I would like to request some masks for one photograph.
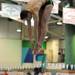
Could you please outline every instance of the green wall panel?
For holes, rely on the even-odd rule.
[[[65,25],[65,63],[70,64],[75,64],[75,26],[71,25]]]
[[[22,43],[22,47],[25,48],[31,48],[32,47],[29,40],[23,40]],[[46,49],[46,41],[43,41],[42,44],[42,48],[45,49]]]
[[[72,38],[72,64],[75,64],[75,32],[74,30],[74,34]]]
[[[32,47],[29,41],[30,40],[23,40],[22,43],[22,47],[25,48],[26,47],[27,48],[31,48]]]
[[[42,48],[45,49],[46,49],[46,41],[43,41],[42,44]]]
[[[65,63],[68,64],[66,63],[70,64],[71,62],[70,63],[71,59],[71,30],[70,25],[65,25]]]

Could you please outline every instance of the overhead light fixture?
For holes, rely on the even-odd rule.
[[[48,36],[46,34],[45,39],[48,39]]]
[[[21,29],[17,29],[16,31],[20,33],[21,31]]]
[[[63,24],[60,20],[59,22],[58,20],[57,25],[62,25]]]

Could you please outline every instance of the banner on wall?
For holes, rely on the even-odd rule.
[[[25,2],[29,2],[31,0],[11,0],[14,1]]]
[[[16,20],[20,19],[20,15],[21,9],[22,7],[20,5],[10,4],[6,3],[2,3],[1,5],[1,9],[0,14],[2,17],[5,17]]]
[[[51,0],[53,1],[53,5],[52,12],[50,13],[57,14],[58,14],[59,7],[59,3],[61,3],[61,1],[59,0]]]
[[[22,48],[22,63],[33,63],[33,56],[32,49],[30,48]]]
[[[75,9],[73,8],[63,8],[63,23],[70,24],[75,24]]]
[[[58,14],[59,4],[60,3],[53,3],[54,5],[52,9],[51,13]]]

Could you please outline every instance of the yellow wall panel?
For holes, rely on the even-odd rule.
[[[7,39],[0,39],[0,63],[1,65],[5,65],[9,66],[7,65],[12,66],[16,66],[21,64],[21,51],[22,47],[21,49],[22,44],[21,46],[21,40],[17,40]]]
[[[58,57],[59,45],[59,40],[57,39],[50,39],[47,43],[47,47],[46,51],[47,57],[48,62],[58,62]]]

